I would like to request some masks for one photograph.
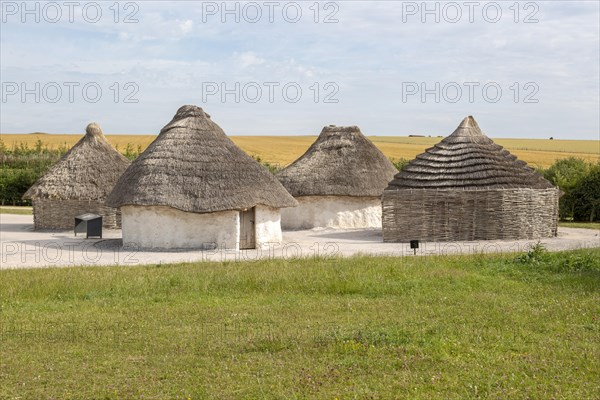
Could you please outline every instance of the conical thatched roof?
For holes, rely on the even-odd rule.
[[[530,188],[541,189],[554,187],[550,183],[523,161],[518,160],[515,156],[483,134],[474,118],[470,116],[465,118],[454,132],[433,147],[428,149],[406,165],[404,169],[395,176],[386,190],[401,189],[453,189],[491,189],[514,188]]]
[[[91,122],[86,128],[86,135],[78,142],[59,160],[24,194],[22,198],[31,199],[86,200],[104,201],[121,175],[130,166],[130,161],[118,152],[105,138],[99,125]]]
[[[246,154],[229,139],[221,128],[199,107],[188,105],[180,107],[172,120],[163,128],[158,136],[142,154],[136,159],[119,180],[108,200],[108,204],[115,207],[127,205],[166,206],[188,212],[203,213],[251,208],[259,204],[279,208],[296,206],[298,204],[270,172]]]
[[[357,126],[341,127],[332,125],[324,127],[318,138],[302,156],[276,175],[287,190],[294,196],[361,196],[376,197],[380,196],[390,180],[398,171],[380,150],[368,139],[361,132]]]

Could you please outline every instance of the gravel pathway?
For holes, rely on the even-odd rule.
[[[61,231],[45,232],[33,231],[33,217],[28,215],[0,214],[0,269],[16,268],[59,267],[86,265],[132,265],[206,261],[248,261],[267,258],[283,258],[325,256],[349,256],[358,254],[402,256],[413,256],[413,252],[406,243],[382,243],[381,230],[333,230],[327,229],[283,232],[284,242],[267,250],[249,250],[245,251],[217,250],[203,251],[195,250],[152,251],[146,250],[122,249],[121,230],[105,230],[103,239],[86,239],[82,237],[74,237],[72,231]],[[538,241],[478,241],[480,242],[422,243],[417,255],[475,254],[501,252],[523,252]],[[600,231],[591,229],[559,228],[559,235],[555,238],[545,239],[541,241],[549,251],[557,251],[583,248],[600,247]]]

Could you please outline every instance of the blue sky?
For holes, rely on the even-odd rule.
[[[27,14],[20,3],[3,1],[0,42],[2,94],[0,131],[4,133],[81,133],[88,122],[98,121],[106,133],[157,134],[182,104],[199,104],[229,135],[277,135],[318,134],[324,124],[358,125],[366,135],[448,135],[465,115],[474,115],[488,136],[577,139],[599,139],[600,123],[600,14],[598,1],[519,2],[476,2],[471,10],[462,2],[428,2],[425,10],[422,2],[361,1],[309,2],[227,2],[230,14],[223,13],[222,2],[120,2],[116,23],[114,1],[74,5],[72,22],[63,3],[29,2]],[[96,4],[100,4],[101,16],[96,17]],[[122,21],[129,14],[133,22]]]

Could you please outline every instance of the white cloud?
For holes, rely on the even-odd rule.
[[[236,60],[240,64],[241,68],[245,68],[258,65],[261,65],[265,63],[265,59],[261,58],[255,53],[251,51],[247,51],[249,52],[244,52],[239,54],[235,52],[234,56]]]
[[[183,34],[187,34],[191,32],[192,31],[194,26],[194,22],[192,20],[188,19],[179,23],[179,27],[181,31]]]
[[[564,130],[565,121],[573,121],[578,137],[597,138],[599,129],[599,7],[597,2],[539,2],[539,24],[515,24],[507,13],[499,23],[421,23],[418,17],[403,24],[401,9],[395,2],[339,2],[338,24],[313,23],[310,2],[305,3],[304,19],[296,24],[287,23],[276,15],[276,23],[221,23],[219,15],[204,23],[199,3],[142,2],[137,16],[138,24],[115,24],[110,17],[95,24],[78,21],[73,24],[3,24],[1,37],[2,81],[97,81],[109,86],[113,82],[136,82],[140,88],[140,104],[134,107],[101,102],[96,104],[35,104],[7,103],[2,106],[2,131],[72,131],[79,128],[67,126],[74,112],[105,114],[117,131],[157,132],[180,104],[190,102],[201,103],[202,82],[300,82],[309,97],[312,83],[336,82],[340,88],[338,104],[309,103],[209,103],[209,113],[221,116],[226,126],[234,132],[292,134],[319,130],[309,125],[328,118],[334,123],[364,124],[364,131],[402,134],[420,129],[424,120],[432,125],[428,130],[446,132],[452,128],[444,125],[469,113],[482,114],[490,125],[487,132],[508,132],[515,118],[519,120],[519,131],[512,136],[551,135]],[[511,103],[402,103],[401,86],[405,81],[432,82],[498,81],[507,86],[514,82],[537,82],[540,87],[540,103],[535,106]],[[245,118],[258,119],[256,124],[247,124]],[[269,123],[273,115],[278,115],[277,123]],[[399,125],[404,132],[392,132]]]

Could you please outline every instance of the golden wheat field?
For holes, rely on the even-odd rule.
[[[538,139],[504,139],[500,138],[494,140],[520,158],[535,167],[547,167],[558,159],[574,156],[594,162],[600,161],[600,141],[592,140],[560,140]],[[305,152],[312,143],[316,140],[316,136],[231,136],[232,140],[250,155],[260,156],[262,160],[283,166],[289,164]],[[369,137],[386,156],[395,159],[403,158],[410,159],[421,153],[442,139],[441,137],[370,136]],[[77,142],[82,136],[70,134],[2,134],[1,139],[9,149],[22,143],[32,148],[39,139],[47,148],[69,147]],[[156,135],[107,135],[109,141],[122,152],[129,144],[134,151],[140,147],[143,151],[154,139]]]

